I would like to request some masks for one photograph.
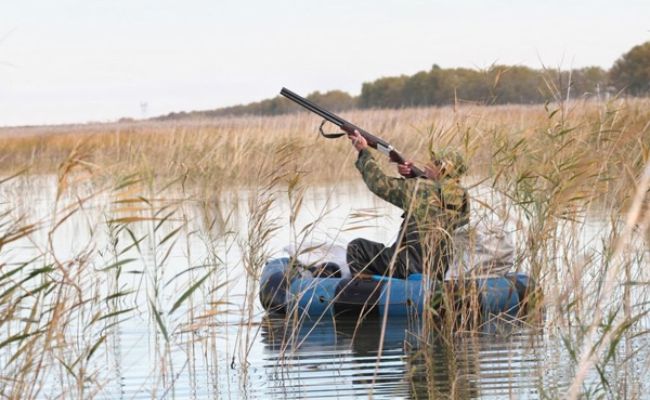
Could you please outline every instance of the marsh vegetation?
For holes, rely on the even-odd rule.
[[[321,326],[266,318],[257,301],[257,284],[264,262],[288,243],[303,244],[314,238],[344,241],[364,232],[388,243],[398,227],[398,214],[366,195],[352,166],[355,156],[345,141],[327,141],[315,133],[320,120],[305,113],[271,117],[243,117],[200,120],[3,129],[0,190],[0,394],[8,398],[223,397],[285,396],[290,397],[366,395],[463,398],[481,396],[600,398],[641,398],[649,388],[643,377],[650,363],[648,336],[648,193],[650,186],[650,100],[630,100],[557,102],[534,106],[477,106],[351,111],[342,116],[386,139],[417,162],[424,159],[428,146],[456,146],[468,154],[470,169],[466,184],[475,191],[487,186],[503,200],[495,211],[512,215],[517,224],[518,268],[531,274],[545,293],[535,305],[535,318],[517,323],[505,322],[487,334],[479,329],[447,329],[425,318],[425,327],[398,320],[393,327],[328,322]],[[495,364],[510,367],[497,369],[499,379],[488,374]],[[380,341],[372,333],[389,329]]]

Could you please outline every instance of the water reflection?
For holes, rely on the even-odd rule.
[[[445,339],[439,334],[424,335],[423,323],[414,319],[390,318],[382,339],[382,320],[372,319],[360,323],[354,319],[311,321],[297,321],[293,318],[267,317],[262,324],[262,342],[264,346],[264,369],[267,375],[267,387],[264,394],[271,397],[308,398],[371,396],[375,398],[425,398],[536,397],[536,382],[532,376],[539,376],[541,361],[530,342],[537,339],[537,333],[504,323],[500,334],[461,336]]]
[[[92,373],[99,398],[283,398],[363,397],[384,398],[559,398],[574,373],[574,361],[563,340],[574,340],[574,332],[557,330],[558,323],[544,323],[546,334],[499,321],[488,325],[490,334],[456,334],[449,339],[434,335],[424,335],[420,322],[406,319],[390,319],[380,351],[382,321],[368,320],[359,326],[356,320],[306,321],[300,324],[283,318],[263,317],[260,304],[245,302],[248,279],[242,264],[242,250],[232,243],[246,242],[247,218],[243,211],[225,227],[234,236],[210,232],[213,218],[200,218],[204,210],[191,201],[180,205],[187,230],[178,231],[178,238],[157,246],[148,236],[153,227],[142,222],[129,227],[140,247],[130,245],[136,240],[124,231],[114,240],[106,221],[111,214],[109,200],[97,199],[97,203],[68,218],[51,237],[45,228],[3,250],[1,263],[11,268],[32,259],[49,246],[60,260],[77,260],[88,255],[88,268],[77,271],[84,296],[79,310],[72,308],[72,320],[82,321],[97,315],[133,308],[133,312],[105,319],[109,329],[92,322],[93,329],[70,329],[69,346],[92,346],[99,334],[107,336],[84,368]],[[385,228],[398,225],[399,214],[376,201],[365,189],[360,191],[338,189],[335,201],[315,190],[294,224],[301,229],[314,221],[315,216],[327,213],[318,230],[305,239],[346,242],[358,235],[387,243],[393,241],[394,230]],[[624,351],[605,369],[591,372],[585,387],[596,387],[604,376],[613,386],[612,393],[622,393],[628,386],[642,394],[647,385],[643,379],[648,357],[647,336],[641,336],[617,346]],[[19,204],[36,221],[50,221],[56,186],[49,185],[50,191],[29,189],[35,198],[0,191],[7,205]],[[44,379],[43,397],[64,397],[78,382],[62,382],[56,372],[60,366],[56,362]],[[581,227],[579,241],[591,245],[567,249],[566,258],[574,260],[569,251],[586,252],[608,229],[596,219]],[[203,265],[215,264],[214,259],[224,259],[218,270],[174,312],[169,311],[184,292],[204,275]],[[545,277],[547,293],[560,293],[569,285],[588,289],[594,282],[564,284],[564,269],[549,269],[552,273]],[[283,224],[268,246],[279,251],[293,236],[289,223]],[[150,307],[153,292],[170,336],[169,345],[164,339]],[[103,269],[115,263],[113,251],[123,252],[121,260],[129,260],[121,275]],[[349,217],[365,207],[384,216],[370,222]],[[286,200],[273,209],[273,217],[286,222],[291,206]],[[176,230],[181,222],[170,219],[170,224],[159,227],[158,240]],[[126,296],[116,303],[100,300],[114,293],[117,282]],[[648,285],[638,285],[638,304],[643,306]],[[565,299],[559,298],[549,300],[552,310]],[[244,192],[236,194],[243,205],[249,201]],[[639,332],[647,330],[648,320],[641,320]],[[10,359],[6,345],[0,356]],[[599,275],[582,274],[588,281]],[[254,336],[260,323],[261,335]]]

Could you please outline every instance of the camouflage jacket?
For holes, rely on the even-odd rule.
[[[404,222],[402,226],[401,241],[397,241],[394,246],[406,247],[408,251],[419,263],[419,268],[410,267],[411,272],[422,272],[422,268],[427,265],[436,269],[438,275],[444,272],[449,261],[450,253],[448,242],[453,230],[469,222],[469,211],[468,194],[457,179],[444,179],[437,181],[419,178],[409,179],[390,177],[385,174],[368,149],[361,151],[355,164],[369,190],[382,199],[404,210]]]

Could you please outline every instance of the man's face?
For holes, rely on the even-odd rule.
[[[427,177],[433,180],[438,180],[442,177],[444,173],[444,169],[443,164],[440,160],[434,160],[427,163],[424,167],[425,173]]]

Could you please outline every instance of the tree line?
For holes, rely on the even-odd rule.
[[[620,57],[608,71],[598,67],[589,67],[564,71],[531,68],[523,66],[494,65],[484,70],[461,68],[443,68],[434,64],[431,69],[408,76],[384,77],[371,82],[363,83],[360,95],[355,97],[338,89],[324,93],[316,92],[309,94],[307,98],[326,108],[336,112],[356,108],[395,108],[421,106],[438,106],[468,102],[480,104],[533,104],[565,98],[585,98],[615,94],[625,94],[635,96],[647,96],[650,92],[650,41],[635,47]],[[300,107],[280,96],[262,101],[211,110],[171,113],[156,119],[174,119],[190,117],[213,117],[251,115],[277,115],[298,111]]]

